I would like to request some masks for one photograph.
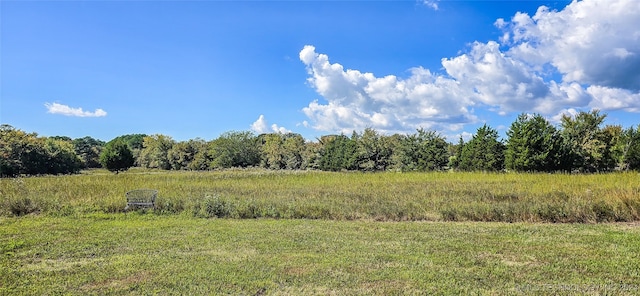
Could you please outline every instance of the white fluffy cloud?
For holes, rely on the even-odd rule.
[[[574,1],[561,11],[551,11],[542,5],[533,17],[518,12],[507,27],[511,31],[513,47],[510,51],[512,55],[534,64],[550,63],[562,74],[564,81],[600,85],[605,87],[627,89],[636,91],[640,90],[640,0],[587,0],[583,1]]]
[[[475,42],[470,53],[450,59],[443,59],[442,63],[448,74],[456,80],[466,89],[474,89],[476,95],[473,99],[490,106],[497,106],[500,112],[505,112],[523,110],[529,110],[535,107],[537,103],[548,95],[550,91],[543,78],[532,72],[528,66],[519,60],[506,56],[500,51],[498,43],[491,41],[486,44]]]
[[[307,45],[300,53],[300,60],[306,64],[310,77],[307,82],[328,102],[324,105],[316,101],[312,102],[302,110],[311,119],[314,128],[325,131],[348,132],[369,127],[385,132],[409,131],[420,127],[429,128],[456,127],[450,123],[467,123],[476,120],[467,107],[473,104],[467,98],[474,94],[461,88],[457,82],[443,76],[434,75],[428,70],[421,68],[412,68],[410,78],[402,79],[392,75],[377,77],[372,74],[349,69],[345,70],[341,64],[330,63],[327,55],[315,53],[315,47]]]
[[[630,112],[640,112],[640,93],[634,93],[626,89],[612,88],[593,85],[587,88],[587,91],[594,99],[590,102],[590,106],[597,109],[610,110],[622,110]]]
[[[251,130],[259,134],[275,132],[275,133],[279,133],[283,134],[290,133],[291,131],[283,127],[279,127],[277,124],[273,124],[269,127],[268,123],[264,117],[264,115],[260,115],[258,119],[253,123],[251,125]]]
[[[108,114],[102,109],[97,109],[93,112],[85,111],[81,108],[75,108],[65,105],[57,103],[45,103],[45,107],[47,108],[47,112],[53,114],[58,114],[67,116],[84,117],[103,117]]]
[[[493,24],[504,31],[499,42],[473,43],[467,52],[456,57],[441,59],[446,74],[437,74],[421,67],[411,68],[411,75],[405,79],[392,75],[382,77],[352,69],[345,69],[341,64],[329,62],[328,55],[317,53],[315,47],[308,45],[300,51],[300,60],[308,67],[308,82],[326,102],[314,101],[302,110],[310,120],[310,126],[320,131],[347,132],[371,127],[384,132],[410,132],[418,127],[431,128],[447,132],[459,130],[465,124],[477,121],[476,111],[481,109],[501,114],[527,112],[535,112],[550,116],[591,108],[640,112],[640,0],[585,0],[572,2],[561,11],[553,11],[541,6],[533,17],[518,12],[508,22],[501,18]]]

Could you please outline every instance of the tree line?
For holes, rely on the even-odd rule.
[[[438,132],[421,129],[412,134],[384,135],[369,127],[360,133],[321,136],[316,142],[306,141],[301,135],[293,133],[284,134],[278,133],[256,135],[248,131],[232,131],[224,133],[216,139],[208,141],[199,138],[178,142],[165,135],[132,134],[120,136],[106,143],[90,137],[74,139],[66,137],[40,137],[34,133],[27,133],[7,125],[0,126],[0,175],[5,176],[76,173],[83,169],[104,167],[116,173],[134,166],[167,170],[204,170],[254,167],[289,170],[309,169],[331,171],[388,171],[440,171],[444,170],[479,171],[558,172],[606,172],[616,170],[640,170],[640,126],[626,128],[616,125],[603,126],[606,115],[596,111],[581,112],[573,116],[564,115],[557,127],[538,114],[522,114],[511,124],[505,141],[501,140],[496,130],[485,124],[466,143],[461,137],[457,143],[450,143]]]

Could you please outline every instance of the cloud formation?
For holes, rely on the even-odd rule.
[[[85,111],[81,108],[75,108],[65,105],[57,103],[46,103],[44,104],[47,109],[47,113],[65,115],[65,116],[84,117],[103,117],[108,114],[102,109],[97,109],[93,112]]]
[[[371,73],[363,73],[357,70],[345,70],[341,64],[330,63],[327,55],[315,53],[315,47],[308,45],[300,53],[300,60],[306,64],[310,77],[307,82],[328,102],[324,105],[317,101],[312,102],[302,110],[311,119],[313,128],[325,131],[349,132],[370,127],[383,132],[398,132],[410,130],[420,127],[431,128],[441,128],[445,126],[455,129],[456,124],[473,122],[475,118],[467,108],[474,103],[467,99],[474,94],[459,86],[458,82],[452,79],[432,74],[429,70],[422,68],[411,69],[411,76],[405,80],[392,75],[377,77]],[[454,101],[449,98],[460,98]]]
[[[347,133],[369,127],[384,132],[410,132],[421,127],[449,132],[460,130],[465,124],[478,122],[477,110],[485,110],[499,114],[538,112],[551,118],[565,112],[570,113],[580,109],[623,110],[629,112],[640,112],[640,0],[584,0],[572,2],[560,11],[551,11],[542,5],[533,16],[518,12],[508,22],[501,18],[493,24],[504,31],[499,41],[473,42],[466,53],[454,57],[441,59],[445,73],[437,74],[421,67],[411,68],[409,77],[405,78],[389,75],[382,77],[352,69],[345,69],[341,64],[329,62],[329,56],[316,52],[315,46],[307,45],[300,52],[300,60],[306,65],[309,76],[308,82],[326,102],[314,101],[302,110],[310,120],[309,125],[316,130]]]
[[[508,35],[505,41],[511,46],[510,55],[538,66],[549,63],[563,75],[563,81],[599,85],[604,87],[626,89],[636,91],[640,90],[640,0],[587,0],[583,1],[574,1],[561,11],[551,11],[542,5],[533,16],[518,12],[505,27]]]
[[[435,10],[439,10],[439,8],[438,4],[439,0],[422,0],[422,4]]]
[[[288,133],[292,132],[291,131],[283,127],[279,127],[277,124],[273,124],[269,127],[268,123],[264,117],[264,115],[260,115],[258,119],[253,123],[251,125],[251,130],[258,134],[271,133],[271,132],[284,134]]]

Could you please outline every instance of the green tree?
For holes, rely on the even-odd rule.
[[[485,124],[478,129],[476,133],[468,143],[464,144],[462,151],[459,167],[459,169],[469,171],[501,171],[504,167],[504,144],[498,140],[498,132]]]
[[[20,174],[24,169],[22,162],[22,152],[24,151],[24,147],[29,138],[35,138],[35,135],[31,135],[6,124],[2,124],[0,127],[0,176],[4,177],[7,176],[14,176]]]
[[[400,144],[397,148],[396,167],[404,171],[427,171],[442,170],[447,166],[449,159],[448,144],[444,138],[435,131],[427,131],[418,128],[417,133],[403,137]]]
[[[127,144],[131,151],[134,157],[135,161],[135,165],[140,166],[139,158],[142,148],[143,150],[143,146],[144,138],[148,136],[145,134],[127,134],[129,135],[124,135],[116,137],[112,140],[122,140]]]
[[[322,148],[320,152],[319,169],[328,171],[352,170],[357,169],[356,163],[357,157],[356,149],[357,137],[355,136],[350,138],[342,134],[340,135],[335,135],[325,136],[321,138],[320,143],[322,144]]]
[[[193,170],[206,170],[210,169],[210,165],[212,160],[209,155],[208,148],[208,143],[206,143],[204,147],[198,150],[198,152],[194,155],[194,159],[189,163],[188,168],[188,169]]]
[[[143,148],[140,152],[138,161],[141,166],[148,168],[157,168],[167,170],[171,169],[171,164],[169,160],[168,153],[176,142],[171,137],[163,135],[157,134],[150,136],[144,137],[143,142]]]
[[[75,152],[73,144],[67,140],[60,140],[53,138],[46,138],[43,143],[46,156],[46,161],[44,166],[40,167],[40,173],[53,174],[66,174],[79,172],[82,166],[82,161]]]
[[[293,133],[289,133],[284,135],[283,150],[283,158],[284,168],[292,170],[297,169],[301,169],[303,162],[303,152],[305,149],[305,139],[299,134]]]
[[[322,149],[322,145],[319,140],[318,142],[306,142],[301,152],[301,156],[302,160],[301,169],[320,169],[321,152],[323,148]]]
[[[137,149],[139,150],[143,149],[144,138],[148,136],[145,134],[128,134],[126,135],[118,136],[111,141],[120,140],[121,140],[127,144],[127,145],[132,151]]]
[[[280,133],[273,133],[269,134],[263,134],[258,137],[259,138],[261,154],[261,166],[270,169],[298,169],[302,168],[303,162],[303,155],[305,148],[305,140],[301,135],[293,133],[288,133],[284,134]]]
[[[271,133],[269,134],[265,134],[260,136],[262,143],[260,147],[262,157],[261,158],[261,166],[268,169],[281,169],[285,167],[284,158],[284,146],[283,148],[284,139],[283,135],[279,133]]]
[[[72,144],[70,138],[57,136],[48,138],[42,137],[38,137],[36,133],[29,133],[16,129],[9,125],[2,125],[0,128],[0,176],[32,175],[45,174],[64,174],[75,173],[79,171],[82,165],[80,159],[75,152]]]
[[[72,139],[70,137],[66,136],[51,136],[46,139],[59,140],[67,142],[72,142]]]
[[[106,144],[100,155],[100,161],[102,165],[110,171],[115,172],[124,171],[128,169],[134,165],[134,157],[132,151],[124,140],[116,138]]]
[[[621,132],[617,145],[616,144],[618,155],[618,162],[620,170],[640,170],[640,124],[637,128],[631,127]]]
[[[505,165],[507,169],[518,171],[554,171],[559,169],[559,162],[561,139],[557,130],[543,117],[538,114],[531,115],[521,114],[511,126],[507,133],[508,139],[506,144],[505,159]]]
[[[99,156],[105,144],[104,142],[93,138],[88,136],[84,137],[75,139],[72,142],[76,153],[82,161],[83,168],[97,168],[101,167]]]
[[[167,153],[167,156],[171,169],[176,170],[181,170],[192,169],[191,164],[196,158],[196,154],[197,156],[200,151],[206,150],[206,142],[200,138],[192,140],[175,143]]]
[[[0,176],[14,176],[24,174],[28,175],[45,174],[48,158],[47,152],[44,149],[44,138],[39,138],[36,133],[27,133],[21,130],[15,128],[9,125],[4,124],[0,126]]]
[[[366,128],[360,137],[358,137],[357,148],[358,168],[367,171],[382,171],[387,169],[391,164],[391,159],[393,151],[388,138],[371,128]]]
[[[597,109],[590,112],[581,112],[572,117],[564,114],[561,120],[563,145],[566,151],[565,166],[568,170],[576,170],[586,172],[606,171],[613,169],[612,165],[616,161],[612,161],[613,155],[612,151],[614,144],[614,138],[610,132],[606,132],[600,127],[606,118],[606,114],[601,114]]]
[[[244,167],[259,166],[261,157],[260,150],[258,143],[258,138],[251,132],[245,131],[243,132],[233,131],[223,133],[220,137],[210,142],[208,147],[209,157],[211,159],[210,168],[217,168]]]
[[[601,164],[608,169],[605,170],[610,170],[619,169],[624,170],[623,159],[624,148],[623,139],[624,131],[621,125],[607,125],[601,130],[604,134],[604,138],[607,145],[607,150],[606,152],[605,161]]]

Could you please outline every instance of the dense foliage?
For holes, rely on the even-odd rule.
[[[124,140],[116,138],[108,143],[106,145],[100,156],[100,160],[102,165],[109,170],[115,172],[123,171],[133,166],[134,162],[134,157],[132,151]]]
[[[538,114],[533,115],[521,114],[507,132],[508,140],[506,144],[505,159],[505,165],[507,169],[518,171],[552,171],[560,169],[560,156],[561,140],[560,135],[556,129],[548,121]]]
[[[506,140],[501,140],[496,130],[485,124],[466,142],[461,138],[457,144],[448,143],[443,136],[434,131],[419,129],[413,134],[384,135],[369,127],[360,133],[321,136],[316,142],[306,141],[301,135],[276,133],[256,135],[247,131],[230,131],[209,142],[201,139],[178,142],[165,135],[153,135],[135,134],[119,136],[107,143],[88,137],[73,139],[66,137],[40,137],[34,133],[27,133],[4,124],[0,130],[0,175],[5,176],[73,173],[85,168],[105,167],[113,171],[125,170],[131,166],[169,170],[206,170],[236,167],[258,167],[289,170],[312,169],[331,171],[355,170],[366,171],[438,171],[443,170],[484,171],[561,172],[604,172],[616,170],[640,170],[640,127],[603,126],[606,116],[597,111],[581,112],[573,116],[564,116],[556,127],[539,114],[521,114],[509,127]]]
[[[100,168],[101,166],[100,159],[99,159],[101,151],[105,144],[103,141],[95,139],[91,137],[87,136],[87,137],[80,138],[72,140],[76,154],[80,157],[84,168]]]
[[[498,132],[485,124],[478,129],[476,133],[469,142],[463,145],[460,158],[459,169],[469,171],[499,171],[503,169],[504,165],[504,144],[498,140]]]
[[[34,133],[25,133],[24,131],[18,130],[8,125],[1,125],[0,130],[0,176],[6,176],[51,174],[65,174],[78,172],[81,168],[83,162],[76,153],[75,148],[72,142],[65,139],[57,138],[49,138],[39,137]]]

